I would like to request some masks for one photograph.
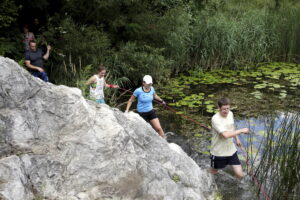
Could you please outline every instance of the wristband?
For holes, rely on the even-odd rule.
[[[110,83],[109,88],[113,88],[113,85],[111,84]]]

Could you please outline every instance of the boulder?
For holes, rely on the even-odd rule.
[[[34,77],[12,60],[7,58],[0,57],[0,198],[7,200],[51,199],[60,200],[64,199],[75,200],[111,199],[116,200],[181,200],[186,199],[190,200],[213,199],[216,186],[210,174],[205,170],[200,169],[196,163],[176,144],[170,144],[153,130],[151,126],[135,113],[131,112],[126,114],[107,105],[96,106],[94,102],[85,100],[79,89],[62,86],[57,86]]]

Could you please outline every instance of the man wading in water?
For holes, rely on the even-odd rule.
[[[237,149],[234,144],[233,137],[235,137],[237,145],[242,146],[238,138],[238,135],[243,133],[248,134],[250,129],[246,128],[235,130],[234,125],[234,119],[233,114],[230,110],[230,100],[225,97],[221,97],[218,102],[219,112],[215,114],[212,118],[212,131],[213,135],[212,137],[211,160],[211,173],[214,174],[218,173],[218,170],[224,168],[228,165],[231,165],[233,169],[236,178],[241,179],[244,177],[242,169],[239,159],[237,155]]]

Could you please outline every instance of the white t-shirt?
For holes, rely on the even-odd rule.
[[[226,117],[223,117],[220,113],[220,112],[216,113],[212,118],[212,132],[213,136],[212,137],[211,154],[215,156],[232,156],[237,150],[235,146],[232,138],[225,139],[221,134],[222,132],[229,131],[233,131],[235,130],[233,113],[230,111]]]

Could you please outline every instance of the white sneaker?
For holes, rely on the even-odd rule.
[[[172,132],[166,132],[165,135],[167,137],[171,135],[172,136],[174,136],[176,134]]]

